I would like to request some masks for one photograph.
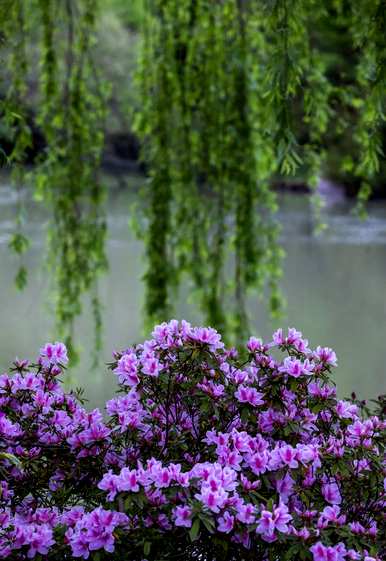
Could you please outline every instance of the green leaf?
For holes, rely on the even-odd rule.
[[[189,535],[190,539],[192,542],[196,540],[199,533],[200,525],[200,519],[198,518],[196,518],[189,532]]]
[[[14,281],[16,286],[19,291],[23,290],[27,284],[28,278],[28,273],[27,269],[23,266],[21,266],[18,271],[15,277]]]
[[[0,455],[0,459],[4,459],[9,461],[17,467],[21,468],[22,466],[22,465],[18,458],[12,454],[4,452],[1,452]]]
[[[25,253],[29,246],[29,241],[22,233],[18,232],[14,234],[13,235],[9,243],[9,247],[16,253],[20,255],[24,253]]]
[[[213,533],[215,529],[215,525],[213,520],[210,518],[204,515],[199,515],[199,517],[203,524],[209,532],[209,533]]]

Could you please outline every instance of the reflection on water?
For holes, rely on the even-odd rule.
[[[337,197],[328,206],[327,216],[328,228],[323,234],[314,235],[308,196],[289,194],[281,196],[279,218],[283,228],[282,241],[286,251],[282,286],[288,302],[286,315],[280,323],[284,326],[295,326],[308,336],[311,345],[321,344],[335,347],[340,364],[335,375],[339,393],[342,397],[355,390],[360,397],[370,398],[386,391],[386,203],[378,203],[369,206],[369,220],[360,223],[350,212],[350,204]],[[34,358],[40,346],[48,340],[53,326],[49,308],[50,274],[43,267],[46,216],[40,207],[30,203],[26,229],[33,243],[25,261],[31,276],[25,292],[18,293],[12,283],[17,267],[17,260],[9,251],[7,245],[15,214],[15,197],[5,178],[0,183],[0,371],[5,370],[15,356]],[[99,285],[104,308],[104,345],[102,360],[109,361],[113,350],[125,347],[141,339],[141,312],[143,293],[141,279],[144,269],[142,243],[136,240],[128,227],[129,206],[133,196],[129,190],[113,188],[110,192],[108,218],[109,226],[108,253],[111,269]],[[82,349],[81,363],[73,373],[78,385],[83,386],[91,405],[100,405],[115,391],[112,375],[102,366],[94,370],[89,369],[92,359],[88,351],[93,345],[93,328],[90,310],[85,301],[85,314],[77,323],[77,339]],[[254,333],[267,337],[276,326],[271,323],[261,303],[251,298],[250,308],[254,313]],[[184,297],[177,303],[175,316],[198,323],[201,316],[186,296],[189,288],[183,287]],[[142,180],[133,177],[128,180],[133,187]]]

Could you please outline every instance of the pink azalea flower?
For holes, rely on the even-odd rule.
[[[332,482],[330,483],[326,483],[322,485],[322,494],[325,500],[331,504],[335,504],[337,505],[341,504],[342,500],[339,488],[336,482]]]
[[[264,404],[264,400],[262,399],[263,395],[262,393],[257,391],[255,388],[242,385],[240,385],[238,389],[234,394],[237,399],[242,403],[248,403],[255,407],[259,406]]]
[[[192,522],[191,518],[192,514],[192,510],[189,506],[185,505],[186,506],[177,506],[173,511],[174,518],[174,522],[176,526],[189,528],[192,526]]]
[[[218,520],[218,524],[217,529],[218,527],[219,532],[225,533],[229,533],[233,530],[234,524],[234,516],[233,516],[227,511],[225,511],[223,515],[224,516],[219,517]]]
[[[256,507],[250,503],[244,504],[246,503],[240,502],[237,506],[237,511],[236,518],[241,522],[247,524],[252,524],[255,522],[256,514]]]
[[[331,348],[318,346],[314,353],[314,357],[318,359],[319,361],[323,363],[334,367],[337,366],[337,358],[335,353]]]

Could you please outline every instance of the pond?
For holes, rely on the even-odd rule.
[[[286,313],[280,323],[283,327],[294,326],[308,337],[311,345],[332,346],[338,354],[339,365],[335,377],[339,396],[347,396],[354,390],[360,398],[373,398],[386,390],[386,202],[369,203],[369,219],[363,223],[350,213],[352,203],[344,199],[337,190],[327,188],[327,205],[323,213],[328,226],[322,234],[315,235],[309,196],[291,193],[281,194],[278,218],[282,226],[282,242],[286,252],[282,285],[287,301]],[[101,279],[100,292],[103,304],[104,342],[100,367],[91,369],[91,350],[93,343],[93,324],[89,306],[85,302],[85,312],[76,325],[76,339],[82,351],[80,364],[72,372],[73,384],[84,387],[90,406],[100,406],[114,393],[114,379],[102,363],[109,361],[113,350],[125,347],[143,338],[142,324],[143,287],[141,281],[144,270],[143,247],[128,227],[129,209],[142,178],[131,176],[124,180],[111,178],[108,205],[109,238],[107,243],[110,271]],[[25,261],[29,271],[29,284],[21,294],[12,283],[18,264],[17,259],[10,252],[7,246],[15,215],[16,201],[7,176],[0,179],[0,372],[5,371],[14,358],[35,358],[40,347],[51,338],[53,324],[50,309],[50,273],[44,267],[46,214],[36,203],[29,202],[26,229],[31,241],[31,247]],[[258,299],[251,299],[249,307],[253,314],[253,334],[267,337],[275,328]],[[182,296],[177,303],[175,317],[199,323],[201,319],[187,293],[188,289],[184,287]]]

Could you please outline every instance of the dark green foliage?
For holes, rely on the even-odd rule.
[[[25,120],[27,67],[26,44],[30,36],[24,22],[33,15],[34,35],[40,37],[39,106],[37,122],[45,138],[46,148],[31,176],[36,186],[34,196],[49,208],[51,220],[48,230],[48,267],[53,283],[58,333],[74,352],[72,340],[74,319],[81,313],[83,294],[93,287],[94,293],[92,301],[97,330],[97,347],[100,346],[100,318],[98,298],[95,290],[98,274],[106,268],[105,247],[104,188],[99,179],[100,158],[104,140],[104,126],[107,90],[101,79],[93,57],[95,39],[94,32],[97,6],[95,0],[42,0],[27,2],[16,0],[8,17],[9,31],[6,48],[11,52],[9,66],[11,81],[7,99],[6,115],[14,140],[14,148],[9,156],[14,172],[14,183],[19,190],[25,182],[21,167],[30,136]],[[17,220],[18,230],[9,243],[16,253],[23,254],[29,244],[20,231],[22,221],[20,212]],[[26,280],[25,268],[21,267],[16,280],[21,288]]]
[[[171,316],[181,278],[188,279],[208,322],[236,341],[242,337],[248,323],[247,298],[251,292],[266,296],[273,316],[283,308],[279,285],[283,253],[278,242],[279,226],[275,219],[276,201],[271,182],[289,174],[299,176],[313,189],[322,173],[328,173],[345,182],[359,184],[358,210],[364,212],[364,205],[385,168],[382,160],[385,129],[386,71],[386,6],[382,0],[329,0],[323,3],[312,0],[147,0],[131,3],[109,0],[100,7],[115,10],[128,32],[140,31],[142,36],[135,129],[141,139],[148,178],[144,187],[146,223],[141,233],[146,241],[145,308],[148,325]],[[83,294],[90,290],[97,327],[102,326],[96,286],[97,275],[106,268],[105,242],[104,191],[99,178],[100,157],[103,148],[107,90],[102,70],[95,58],[95,33],[99,19],[96,0],[3,0],[1,44],[8,68],[1,80],[10,84],[0,110],[13,147],[11,153],[0,152],[0,158],[12,164],[15,186],[21,193],[16,229],[10,245],[20,258],[29,245],[23,232],[23,169],[31,135],[27,117],[29,101],[28,70],[34,61],[28,46],[39,41],[39,108],[37,120],[47,145],[35,171],[36,196],[49,207],[51,218],[49,229],[49,265],[53,275],[58,332],[70,343],[74,320],[81,311]],[[21,288],[26,283],[26,271],[21,261],[16,281]],[[314,209],[317,213],[322,203],[314,193]]]
[[[281,308],[281,299],[278,287],[281,253],[277,240],[278,229],[272,217],[276,201],[268,182],[272,176],[301,174],[312,188],[316,186],[327,157],[326,141],[352,133],[360,151],[350,172],[363,181],[358,200],[362,207],[371,190],[370,184],[380,167],[385,96],[385,3],[361,1],[353,4],[338,0],[323,3],[305,0],[225,0],[221,2],[207,2],[203,0],[148,0],[141,77],[143,105],[137,129],[144,141],[144,156],[151,171],[153,191],[158,191],[172,218],[164,222],[149,211],[151,235],[147,237],[148,254],[155,252],[154,229],[162,230],[156,254],[169,257],[148,262],[147,291],[153,295],[150,319],[164,319],[174,295],[165,288],[166,270],[174,283],[181,272],[187,272],[198,290],[207,322],[228,333],[233,330],[237,340],[247,324],[246,301],[248,289],[255,287],[261,292],[267,284],[271,291],[270,309],[276,314]],[[228,289],[223,280],[230,267],[234,268],[233,299],[229,300]],[[346,61],[339,51],[342,44],[352,54]],[[314,195],[314,211],[319,212],[321,201]],[[169,182],[169,199],[165,202],[165,182]],[[232,319],[228,311],[233,304],[236,309]],[[354,157],[357,149],[351,140],[350,148]],[[340,160],[336,166],[347,168],[347,162]],[[329,30],[335,35],[335,42],[329,42]],[[230,263],[230,248],[235,256]],[[157,149],[157,160],[151,157]]]
[[[256,59],[262,40],[255,14],[248,3],[227,0],[221,3],[184,1],[150,2],[145,26],[146,30],[140,79],[144,103],[137,129],[144,141],[144,155],[150,169],[152,197],[163,202],[163,217],[152,206],[148,207],[150,224],[146,240],[149,257],[146,279],[148,297],[147,308],[151,321],[164,319],[173,298],[172,288],[182,273],[187,273],[197,290],[207,322],[223,330],[236,332],[239,339],[246,325],[245,301],[248,289],[255,285],[262,290],[268,278],[272,292],[272,309],[277,309],[280,252],[276,244],[277,229],[270,214],[275,207],[274,195],[268,189],[266,181],[274,166],[273,145],[259,125],[263,108],[262,89],[256,80]],[[234,280],[231,287],[225,283],[226,271],[230,266],[234,268]],[[229,303],[229,288],[233,287],[234,303]],[[234,253],[234,263],[229,260],[230,250]],[[165,283],[167,274],[170,279],[167,290]]]
[[[73,350],[72,339],[73,321],[81,311],[83,294],[95,285],[98,275],[107,265],[104,247],[105,231],[104,202],[104,189],[99,178],[100,157],[104,139],[105,94],[92,55],[96,9],[96,2],[92,0],[77,2],[70,0],[59,4],[54,0],[41,0],[39,4],[43,26],[42,61],[41,83],[43,100],[40,122],[48,144],[47,154],[37,172],[37,194],[51,205],[53,222],[50,230],[49,245],[50,265],[55,271],[56,299],[55,303],[59,332]],[[63,53],[57,50],[57,39],[54,35],[57,9],[61,13],[66,25],[66,36]],[[58,63],[65,58],[65,81],[61,85],[58,74]],[[93,296],[94,315],[98,317],[98,298]],[[101,338],[97,335],[98,346]],[[97,328],[101,325],[98,319]]]
[[[380,161],[383,154],[383,147],[382,128],[384,128],[386,105],[386,4],[380,0],[366,0],[354,5],[354,18],[353,33],[356,46],[361,49],[361,57],[357,69],[357,80],[359,87],[359,99],[360,117],[355,136],[356,142],[359,148],[359,157],[354,170],[362,180],[361,189],[359,193],[359,211],[363,211],[363,205],[371,193],[371,183],[380,171]]]
[[[28,248],[29,243],[23,232],[23,226],[25,219],[25,210],[23,205],[25,176],[24,167],[26,151],[29,147],[31,142],[31,132],[23,111],[27,94],[26,77],[28,69],[27,52],[26,53],[27,16],[23,0],[17,0],[8,5],[9,13],[3,13],[4,19],[4,30],[5,34],[4,41],[10,40],[12,46],[9,61],[9,68],[13,74],[13,79],[11,85],[3,102],[3,109],[5,125],[8,129],[13,145],[12,151],[6,157],[6,164],[12,167],[12,177],[17,193],[17,213],[14,232],[9,243],[9,247],[19,258],[20,263],[18,271],[15,277],[15,283],[18,289],[23,289],[27,281],[27,271],[23,263],[22,257]],[[17,25],[18,32],[13,35],[11,22]]]

